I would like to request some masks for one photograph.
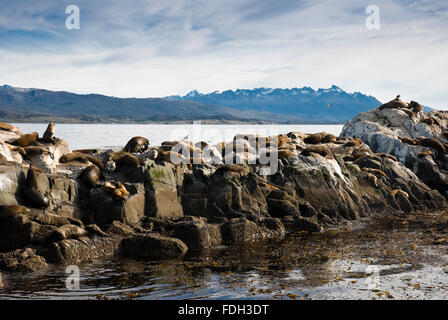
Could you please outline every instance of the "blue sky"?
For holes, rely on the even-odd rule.
[[[130,0],[125,1],[111,0],[42,0],[38,2],[29,0],[0,0],[0,84],[70,91],[80,93],[99,93],[122,97],[152,97],[183,94],[195,89],[201,92],[241,88],[268,87],[300,87],[329,88],[333,83],[350,92],[358,91],[376,96],[381,101],[390,100],[400,93],[405,100],[416,100],[426,105],[448,109],[448,54],[448,3],[444,1],[415,1],[393,0],[386,1],[286,0],[160,0],[156,1]],[[66,15],[65,10],[68,5],[77,5],[80,9],[81,30],[67,30],[65,26]],[[368,5],[376,5],[380,10],[380,30],[369,30],[364,26],[367,15],[364,11]]]

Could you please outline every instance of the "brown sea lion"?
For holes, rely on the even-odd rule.
[[[378,156],[382,158],[387,158],[391,159],[395,161],[399,161],[398,160],[395,156],[385,153],[376,153],[373,155]]]
[[[307,144],[317,144],[321,143],[324,138],[325,138],[325,134],[321,133],[314,133],[316,134],[311,134],[304,138],[304,142]]]
[[[344,147],[358,147],[363,143],[361,139],[359,138],[355,138],[351,140],[344,144]]]
[[[17,128],[11,125],[11,124],[0,122],[0,130],[11,132],[17,131]]]
[[[26,154],[26,153],[25,149],[19,146],[14,146],[7,144],[8,148],[13,152],[18,152],[21,156],[25,156]]]
[[[20,214],[26,214],[30,212],[30,209],[26,207],[19,205],[12,205],[10,206],[0,206],[0,220],[3,219],[13,217]]]
[[[91,164],[93,165],[89,165],[86,169],[85,168],[81,175],[82,180],[88,187],[93,188],[97,187],[100,183],[101,175],[101,170],[95,164]]]
[[[430,125],[434,125],[434,121],[432,117],[428,117],[428,118],[423,119],[419,122],[422,123],[424,123]]]
[[[49,203],[49,199],[45,196],[40,193],[38,189],[37,175],[34,167],[30,166],[27,175],[22,191],[22,195],[25,201],[31,206],[37,208],[44,208],[48,207]]]
[[[23,148],[25,152],[25,154],[27,158],[37,155],[41,155],[41,154],[53,156],[49,149],[43,146],[31,146]]]
[[[64,163],[77,160],[77,161],[86,162],[90,162],[96,165],[102,170],[106,167],[105,166],[104,164],[100,159],[93,156],[77,152],[72,152],[70,153],[64,154],[64,155],[60,157],[59,162]]]
[[[336,142],[337,138],[335,135],[331,134],[326,134],[322,140],[322,143],[329,143]]]
[[[141,160],[135,156],[129,153],[127,153],[120,157],[116,162],[117,167],[120,167],[127,166],[136,168],[140,166],[141,162]]]
[[[399,137],[401,136],[397,137],[404,143],[412,145],[417,145],[419,144],[418,140],[410,138],[404,137]]]
[[[441,154],[445,154],[447,151],[446,147],[440,142],[438,140],[431,138],[424,138],[420,140],[420,145],[426,147],[432,148],[436,150]]]
[[[129,193],[125,187],[121,182],[117,182],[116,184],[116,188],[112,193],[112,198],[117,201],[124,200],[128,198],[129,197]]]
[[[57,229],[52,232],[51,237],[53,239],[57,241],[61,241],[67,239],[76,238],[80,238],[87,235],[87,231],[84,229],[78,226],[71,224],[67,224],[57,228]]]
[[[399,94],[396,98],[378,107],[379,110],[387,109],[400,108],[407,108],[408,106],[408,104],[404,102],[400,99],[400,95]]]
[[[48,125],[46,130],[43,135],[43,141],[49,143],[55,143],[55,141],[56,141],[54,137],[55,129],[55,124],[54,122],[50,122],[50,124]]]
[[[302,151],[301,154],[301,155],[306,156],[312,156],[312,153],[316,153],[324,157],[332,157],[332,154],[330,149],[326,147],[322,146],[310,146]]]
[[[362,169],[363,171],[377,175],[384,176],[382,177],[388,178],[388,177],[382,170],[371,168],[363,167]]]
[[[11,144],[14,145],[22,147],[27,147],[36,142],[38,138],[38,133],[36,132],[32,132],[34,133],[22,135],[21,137],[13,141]]]
[[[422,107],[419,103],[415,101],[411,101],[408,106],[408,108],[412,109],[413,112],[417,114],[418,113],[423,112],[423,108]]]
[[[417,154],[418,158],[423,158],[427,156],[431,156],[431,157],[433,156],[433,152],[430,150],[426,150]]]
[[[395,190],[391,190],[390,194],[395,197],[397,194],[401,194],[405,196],[406,198],[410,198],[409,197],[408,193],[400,189],[393,189]]]
[[[123,150],[123,151],[131,153],[140,153],[146,151],[149,145],[149,140],[146,138],[138,136],[131,138],[125,146]]]

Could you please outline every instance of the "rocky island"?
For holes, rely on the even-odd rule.
[[[447,146],[448,138],[448,113],[441,111],[424,112],[417,102],[405,103],[399,97],[377,108],[360,114],[345,125],[340,137],[325,133],[310,134],[295,132],[269,137],[237,135],[233,140],[210,146],[206,142],[166,141],[160,146],[150,146],[144,137],[132,137],[123,150],[71,150],[65,141],[54,136],[55,127],[52,123],[41,138],[38,133],[22,133],[20,129],[5,123],[0,124],[0,270],[23,272],[41,270],[51,264],[75,264],[101,257],[114,255],[138,259],[173,259],[182,257],[188,250],[198,250],[222,245],[237,246],[252,242],[281,241],[287,234],[302,232],[320,232],[360,218],[367,218],[379,213],[389,214],[436,211],[445,209],[448,187]],[[267,165],[259,157],[274,153],[277,171],[266,174]],[[180,144],[184,152],[175,151]]]

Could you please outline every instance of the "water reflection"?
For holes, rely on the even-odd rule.
[[[3,274],[5,288],[0,289],[1,299],[158,299],[253,299],[327,299],[338,298],[369,299],[444,298],[448,297],[447,278],[447,260],[446,247],[433,245],[428,242],[427,234],[421,229],[375,222],[368,225],[362,224],[344,231],[329,231],[321,235],[295,235],[278,244],[249,245],[242,248],[230,248],[224,247],[189,253],[182,261],[138,261],[114,258],[106,258],[80,265],[80,291],[68,291],[65,286],[65,268],[60,266],[51,267],[44,271],[31,274]],[[378,285],[374,288],[370,284],[372,266],[378,271]]]

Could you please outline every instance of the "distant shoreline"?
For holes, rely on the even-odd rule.
[[[98,121],[84,121],[77,119],[42,118],[32,120],[30,119],[4,119],[0,118],[0,122],[13,123],[21,123],[25,124],[30,123],[44,123],[53,122],[63,124],[120,124],[127,125],[131,124],[146,125],[169,125],[192,124],[196,121],[200,121],[203,124],[228,125],[237,125],[241,124],[252,125],[344,125],[349,121],[343,122],[306,122],[308,121],[300,122],[278,122],[256,121],[246,121],[224,120],[214,120],[206,119],[175,121],[168,122],[146,121],[114,121],[110,120]]]

